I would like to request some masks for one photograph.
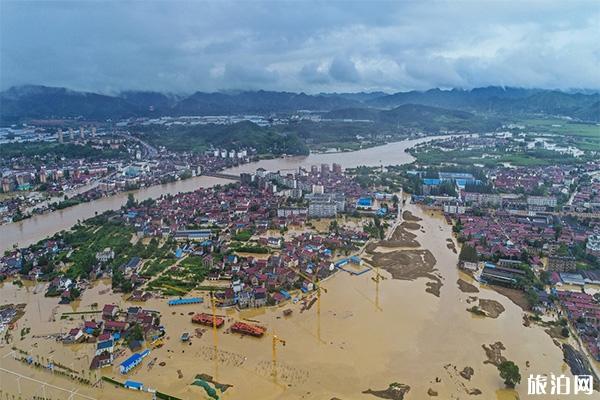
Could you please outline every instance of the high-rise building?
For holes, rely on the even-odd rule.
[[[321,200],[317,201],[311,201],[309,204],[308,213],[310,217],[322,218],[329,217],[333,217],[337,215],[337,208],[336,203],[330,200],[329,201],[325,200]]]
[[[600,234],[598,235],[589,235],[586,247],[586,251],[587,253],[597,257],[600,257]]]
[[[63,132],[61,128],[59,128],[58,131],[57,135],[58,137],[58,142],[62,144],[63,142],[64,144],[64,141]]]
[[[322,194],[324,193],[324,189],[323,185],[318,185],[314,184],[313,186],[312,184],[312,193],[315,194]]]
[[[72,141],[74,140],[74,132],[72,127],[69,127],[69,133],[71,142]]]
[[[80,137],[82,140],[85,139],[85,133],[83,125],[82,127],[81,125],[79,130],[80,134]]]
[[[329,164],[323,163],[321,165],[321,174],[324,175],[328,174],[329,172]]]
[[[335,174],[341,174],[342,172],[342,167],[341,165],[337,163],[333,163],[332,168],[332,169]]]
[[[97,133],[96,131],[96,127],[94,126],[92,126],[91,131],[92,136],[95,137]]]
[[[42,167],[40,170],[39,175],[39,179],[41,183],[46,183],[47,179],[47,176],[45,167]]]
[[[2,190],[5,194],[6,193],[10,192],[11,187],[9,179],[5,177],[5,178],[2,179]]]

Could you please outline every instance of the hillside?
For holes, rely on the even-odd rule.
[[[64,88],[54,88],[42,86],[22,86],[12,88],[0,94],[0,112],[3,120],[16,120],[22,118],[72,118],[81,117],[92,119],[124,118],[138,115],[142,112],[138,107],[122,98],[93,93],[72,91]]]
[[[256,113],[260,114],[282,112],[291,112],[299,110],[306,110],[327,111],[361,104],[356,101],[334,96],[311,95],[286,92],[256,91],[257,92],[243,91],[244,92],[206,93],[198,92],[183,100],[174,107],[173,113],[177,115],[216,115],[250,113]]]
[[[490,118],[465,111],[448,109],[417,104],[404,104],[395,108],[388,110],[382,110],[371,108],[354,108],[338,110],[327,113],[322,116],[327,119],[346,120],[350,119],[355,120],[369,120],[379,125],[389,126],[401,128],[411,128],[431,132],[451,130],[463,130],[470,131],[494,129],[500,125],[499,121],[494,118]]]
[[[402,92],[373,99],[366,103],[373,107],[391,108],[406,104],[416,104],[469,111],[490,113],[514,116],[519,115],[539,115],[566,116],[587,121],[600,121],[600,94],[596,93],[586,94],[534,89],[489,87],[469,90],[454,89],[450,90],[434,89],[422,92],[418,91]]]
[[[136,133],[142,135],[143,139],[157,146],[164,146],[168,149],[176,151],[203,151],[211,147],[232,149],[255,148],[259,154],[286,154],[303,155],[308,154],[308,148],[299,138],[296,134],[285,134],[276,132],[268,128],[261,127],[251,122],[245,121],[230,125],[220,125],[210,124],[206,125],[184,126],[175,125],[167,128],[160,126],[139,127]]]
[[[347,115],[354,115],[356,119],[372,119],[374,114],[370,109],[392,109],[406,105],[417,105],[500,116],[565,116],[585,121],[600,122],[600,94],[594,92],[586,93],[573,93],[536,89],[489,87],[468,90],[456,89],[401,92],[389,95],[380,92],[338,93],[311,95],[303,93],[260,91],[197,92],[187,97],[171,95],[156,92],[128,91],[113,95],[74,91],[64,88],[27,85],[12,88],[0,93],[0,119],[5,124],[41,118],[79,118],[91,120],[115,120],[130,117],[154,117],[158,116],[260,114],[292,113],[301,110],[324,112],[337,111],[329,117],[336,119],[348,119]],[[381,114],[382,121],[394,119]],[[414,110],[419,113],[424,109]]]

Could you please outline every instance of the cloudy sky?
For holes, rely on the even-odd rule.
[[[229,2],[225,1],[119,1],[36,2],[0,0],[0,88],[29,83],[113,93],[125,89],[155,90],[184,93],[233,89],[265,89],[309,92],[382,90],[390,92],[417,89],[461,87],[468,88],[490,85],[554,88],[581,88],[600,89],[600,1],[429,1],[362,2],[262,1]]]

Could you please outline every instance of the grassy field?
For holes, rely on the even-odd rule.
[[[427,151],[410,152],[417,158],[417,163],[433,165],[448,164],[466,165],[481,164],[488,167],[498,166],[504,163],[509,163],[516,166],[535,166],[558,165],[570,165],[580,163],[586,159],[578,159],[572,156],[548,150],[537,150],[514,152],[508,152],[492,149],[483,153],[481,150],[460,150],[444,151],[434,148]]]
[[[593,124],[574,122],[561,119],[528,119],[526,120],[517,121],[517,123],[532,129],[536,129],[539,133],[547,133],[565,136],[573,136],[586,137],[600,139],[600,124]]]

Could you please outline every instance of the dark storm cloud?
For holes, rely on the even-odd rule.
[[[437,87],[471,87],[494,84],[554,88],[600,88],[600,4],[596,1],[516,1],[312,2],[303,1],[241,2],[214,1],[207,2],[157,1],[23,2],[0,0],[0,85],[3,89],[15,84],[34,83],[108,92],[131,88],[181,92],[260,88],[311,92],[328,91],[384,90],[391,91]]]

